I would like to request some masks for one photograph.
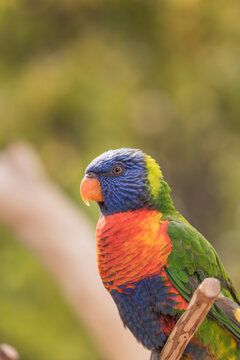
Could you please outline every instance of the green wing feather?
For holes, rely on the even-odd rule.
[[[189,301],[198,285],[207,277],[213,277],[219,279],[221,286],[221,291],[222,295],[216,301],[209,314],[215,320],[226,329],[235,337],[237,341],[240,341],[240,324],[239,320],[240,314],[240,300],[216,252],[209,242],[194,228],[184,219],[179,216],[179,219],[169,221],[168,234],[173,244],[173,250],[168,259],[170,263],[165,269],[171,281],[185,299]]]

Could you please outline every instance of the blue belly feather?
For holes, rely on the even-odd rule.
[[[125,326],[127,326],[134,335],[138,341],[142,343],[146,347],[151,350],[161,351],[171,331],[170,332],[166,331],[170,324],[175,323],[178,319],[183,311],[174,307],[177,303],[176,299],[176,294],[172,292],[169,286],[167,286],[164,277],[156,276],[151,278],[141,280],[130,286],[127,284],[121,287],[121,292],[112,289],[111,294],[118,308],[120,316]],[[210,359],[206,349],[197,345],[197,344],[190,343],[185,350],[185,355],[191,354],[195,359],[202,360]]]

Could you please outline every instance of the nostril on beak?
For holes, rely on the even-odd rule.
[[[96,174],[93,172],[88,172],[86,175],[87,178],[97,178]]]

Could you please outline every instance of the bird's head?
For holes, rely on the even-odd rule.
[[[120,212],[124,212],[130,210],[134,210],[146,207],[161,210],[161,206],[173,207],[169,193],[170,189],[167,184],[163,179],[162,173],[159,166],[153,158],[136,149],[123,148],[115,150],[109,150],[93,160],[87,167],[84,178],[81,184],[80,190],[83,201],[88,204],[88,199],[97,201],[103,214],[108,215]]]

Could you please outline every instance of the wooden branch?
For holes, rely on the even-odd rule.
[[[19,360],[19,355],[16,349],[11,346],[7,344],[1,344],[0,347],[0,360]]]
[[[192,298],[186,310],[176,324],[165,345],[159,357],[159,360],[179,360],[184,352],[186,347],[208,313],[211,307],[216,299],[220,293],[220,284],[218,280],[213,278],[207,278],[199,285]]]

